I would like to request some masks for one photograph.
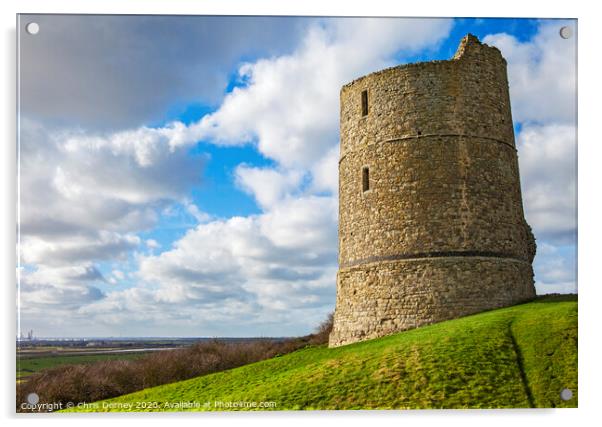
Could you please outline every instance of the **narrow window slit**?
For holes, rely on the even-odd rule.
[[[368,115],[368,94],[367,90],[363,90],[361,94],[361,102],[362,112],[362,116],[364,116]]]
[[[370,189],[369,174],[369,167],[364,167],[362,170],[362,184],[363,192],[365,192],[369,190]]]

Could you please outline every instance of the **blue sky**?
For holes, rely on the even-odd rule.
[[[21,46],[21,219],[20,322],[22,330],[34,329],[37,336],[282,336],[308,333],[334,308],[337,241],[338,90],[342,84],[369,72],[400,63],[451,58],[464,34],[471,33],[500,49],[507,60],[526,215],[537,236],[538,254],[535,263],[537,293],[576,292],[576,38],[564,40],[557,35],[562,24],[576,28],[576,21],[521,19],[380,19],[168,17],[41,16],[34,16],[42,29],[37,36],[23,35]],[[34,18],[21,16],[22,26]]]

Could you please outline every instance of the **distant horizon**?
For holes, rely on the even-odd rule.
[[[54,340],[57,341],[68,340],[72,341],[81,340],[134,340],[159,340],[163,339],[170,340],[176,340],[180,339],[184,340],[203,339],[211,340],[212,339],[275,339],[294,338],[297,336],[248,336],[244,337],[240,336],[183,336],[179,337],[173,336],[150,336],[146,337],[142,336],[134,337],[125,337],[113,336],[97,337],[93,336],[87,337],[86,336],[70,337],[64,336],[66,337],[35,337],[31,340],[27,338],[21,339],[17,337],[16,342],[31,341],[50,341]]]

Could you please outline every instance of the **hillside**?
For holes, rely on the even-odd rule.
[[[386,337],[333,349],[315,347],[238,368],[185,381],[143,390],[139,392],[96,403],[85,408],[73,408],[72,411],[175,410],[211,410],[228,409],[232,402],[275,402],[275,409],[351,409],[576,407],[578,399],[577,386],[577,298],[573,296],[541,298],[533,302],[432,325]],[[560,399],[560,391],[565,388],[573,390],[573,398],[566,402]]]

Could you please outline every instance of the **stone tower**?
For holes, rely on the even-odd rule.
[[[334,326],[328,343],[332,347],[377,337],[427,324],[527,301],[535,296],[532,263],[535,253],[535,239],[524,217],[505,61],[498,49],[483,44],[474,36],[466,35],[452,60],[401,65],[364,76],[344,86],[340,96],[340,124],[341,146],[339,166],[339,265]]]

